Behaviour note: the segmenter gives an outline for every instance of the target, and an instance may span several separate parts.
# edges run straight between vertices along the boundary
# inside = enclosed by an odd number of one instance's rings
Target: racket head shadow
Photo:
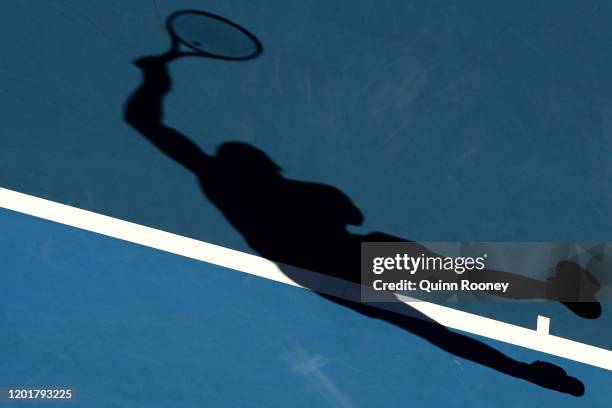
[[[166,24],[176,49],[179,44],[188,48],[191,52],[181,54],[196,55],[224,60],[241,61],[256,58],[264,51],[261,43],[253,34],[243,27],[223,17],[207,12],[195,10],[183,10],[174,13],[168,17]]]

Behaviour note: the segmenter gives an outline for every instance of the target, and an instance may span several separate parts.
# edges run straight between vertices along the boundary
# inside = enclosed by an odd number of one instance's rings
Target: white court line
[[[93,232],[232,269],[290,285],[304,287],[290,279],[284,274],[276,263],[264,258],[118,219],[6,189],[0,187],[0,207]],[[398,298],[429,318],[447,327],[580,362],[612,371],[612,351],[551,335],[542,331],[532,330],[428,302],[414,301],[410,298],[398,296]],[[302,276],[299,281],[308,282],[307,289],[358,301],[360,297],[359,285],[309,271],[292,268]],[[384,308],[384,304],[370,304]]]
[[[536,331],[541,334],[547,335],[549,334],[550,326],[550,318],[539,315],[537,317],[537,324]]]

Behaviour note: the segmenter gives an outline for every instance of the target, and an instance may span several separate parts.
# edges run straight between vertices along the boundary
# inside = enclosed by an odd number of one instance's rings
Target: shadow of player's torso
[[[212,165],[200,173],[199,181],[204,193],[243,236],[251,248],[267,259],[354,282],[360,282],[360,245],[362,241],[404,241],[382,233],[363,235],[353,234],[347,231],[346,225],[360,225],[363,219],[362,214],[346,195],[336,188],[322,184],[287,179],[277,174],[265,174],[257,169],[231,165],[216,159]]]

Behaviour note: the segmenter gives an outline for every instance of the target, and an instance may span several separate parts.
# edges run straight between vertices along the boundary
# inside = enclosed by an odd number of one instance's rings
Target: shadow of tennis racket
[[[242,61],[255,58],[263,52],[263,46],[257,38],[245,28],[225,18],[208,12],[193,10],[182,10],[169,16],[166,22],[166,26],[172,40],[171,49],[160,57],[166,60],[171,60],[183,56],[198,56],[233,61]]]

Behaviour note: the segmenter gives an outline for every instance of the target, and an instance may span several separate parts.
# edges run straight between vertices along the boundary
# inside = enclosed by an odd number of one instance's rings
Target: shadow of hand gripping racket
[[[303,270],[315,271],[325,276],[360,283],[360,243],[375,241],[405,241],[382,233],[359,235],[350,233],[345,226],[362,224],[362,214],[346,195],[334,187],[283,178],[279,167],[263,152],[248,144],[236,142],[223,143],[214,156],[204,152],[186,136],[163,123],[162,101],[172,85],[167,69],[170,62],[180,57],[197,56],[234,61],[243,61],[255,58],[262,53],[263,47],[255,36],[240,26],[222,17],[199,11],[184,11],[171,15],[167,22],[172,41],[171,49],[162,55],[140,58],[135,63],[143,72],[143,82],[128,100],[124,113],[126,121],[161,151],[197,176],[204,194],[242,235],[253,249],[265,258],[274,260],[288,277],[305,287],[310,287],[311,282]],[[553,390],[577,396],[584,394],[584,386],[578,379],[568,376],[562,368],[539,360],[530,364],[517,361],[489,346],[472,338],[453,332],[406,305],[394,302],[377,307],[320,293],[324,298],[369,317],[385,321],[420,337],[448,352],[507,374]],[[537,281],[500,271],[506,279],[514,279],[528,286]]]

